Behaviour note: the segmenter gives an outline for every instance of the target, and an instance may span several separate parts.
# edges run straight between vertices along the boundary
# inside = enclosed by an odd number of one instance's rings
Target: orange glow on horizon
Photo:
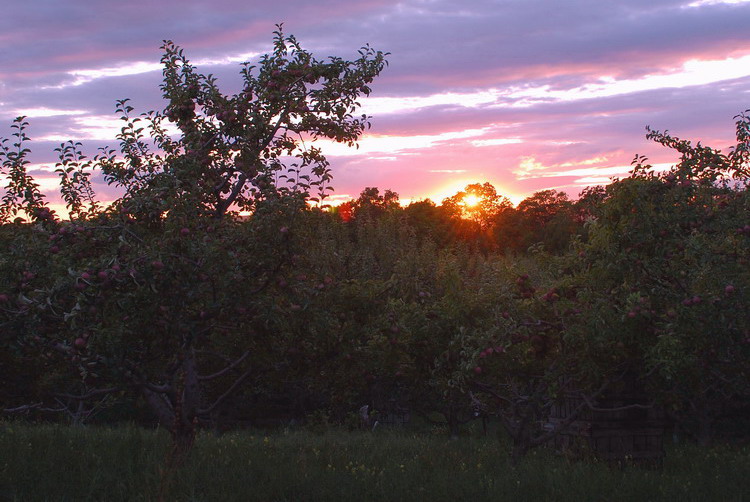
[[[438,205],[442,204],[443,200],[453,196],[462,191],[469,185],[475,183],[482,183],[489,181],[496,189],[498,194],[509,199],[515,206],[527,197],[529,194],[521,194],[511,193],[494,182],[490,180],[485,180],[469,179],[464,178],[459,181],[455,181],[441,187],[436,187],[431,190],[429,194],[421,198],[416,198],[413,200],[420,200],[429,199]],[[476,202],[479,202],[478,197]],[[465,198],[463,203],[466,203]]]
[[[467,195],[463,197],[463,203],[466,207],[471,208],[477,205],[481,202],[481,198],[478,196],[474,194],[467,194]]]

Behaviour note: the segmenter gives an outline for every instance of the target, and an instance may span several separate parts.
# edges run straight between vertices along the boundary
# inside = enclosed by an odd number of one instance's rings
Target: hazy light
[[[465,93],[442,93],[425,96],[397,97],[368,97],[362,105],[363,114],[380,114],[401,113],[434,106],[451,106],[471,108],[496,102],[499,96],[498,91],[491,89],[481,91]]]
[[[693,8],[702,6],[707,5],[715,5],[724,4],[733,5],[737,4],[750,3],[750,0],[698,0],[687,4],[686,8],[687,7]]]
[[[470,142],[473,146],[477,147],[498,146],[512,144],[516,144],[523,143],[523,140],[519,138],[499,138],[497,139],[473,140]]]
[[[446,198],[453,196],[462,191],[469,185],[475,183],[480,183],[489,182],[495,187],[498,194],[508,198],[515,206],[526,197],[515,193],[508,193],[497,181],[484,179],[470,178],[465,177],[458,180],[454,180],[446,184],[432,190],[428,189],[426,190],[429,194],[426,198],[439,205]]]
[[[38,108],[18,109],[13,112],[15,116],[24,116],[28,118],[35,118],[59,116],[70,115],[81,115],[88,112],[81,110],[62,110],[43,107],[36,107]]]
[[[351,147],[329,140],[320,140],[314,143],[327,155],[360,156],[381,153],[395,154],[408,150],[430,148],[440,143],[480,136],[486,133],[491,128],[469,129],[462,131],[453,131],[432,135],[397,136],[383,135],[364,135],[358,143],[360,148]]]
[[[76,78],[72,81],[61,85],[58,87],[78,86],[100,78],[126,76],[141,74],[160,70],[163,66],[159,63],[150,63],[140,61],[121,66],[95,69],[73,70],[67,73]]]
[[[108,115],[90,115],[81,117],[74,117],[68,131],[62,132],[54,132],[36,139],[43,141],[51,141],[64,142],[71,139],[78,140],[93,140],[114,141],[118,133],[120,133],[124,123],[121,119]]]
[[[90,69],[71,70],[67,73],[75,79],[55,86],[46,86],[42,88],[63,88],[73,86],[79,86],[101,78],[127,76],[143,74],[162,70],[162,64],[152,62],[139,61],[119,66]],[[206,58],[189,62],[194,66],[214,66],[248,62],[262,54],[259,52],[250,52],[226,56],[219,58]]]
[[[473,194],[468,194],[463,197],[462,201],[466,207],[473,207],[479,204],[481,200],[477,195]]]
[[[110,115],[90,115],[86,116],[77,116],[72,118],[73,123],[69,125],[68,131],[62,132],[52,132],[44,136],[35,139],[42,141],[49,141],[64,142],[70,140],[75,140],[116,141],[117,135],[121,133],[122,128],[125,124],[121,118]],[[168,122],[162,122],[162,126],[168,135],[174,136],[179,134],[180,132],[176,125]],[[147,129],[148,121],[142,118],[140,123],[136,123],[137,126],[144,127],[144,133],[147,142],[149,141]]]
[[[633,165],[602,166],[601,163],[606,162],[606,157],[599,157],[578,162],[569,162],[547,166],[539,162],[533,157],[529,156],[522,159],[518,168],[514,173],[518,179],[566,177],[583,177],[575,181],[579,184],[599,183],[606,176],[626,176],[632,171]],[[669,170],[673,164],[669,163],[659,163],[652,166],[654,171],[659,172]],[[593,167],[580,167],[569,169],[564,169],[565,167],[590,166]],[[599,168],[594,166],[600,164]]]
[[[585,84],[581,86],[565,90],[553,90],[548,85],[509,92],[508,96],[519,100],[514,106],[529,106],[539,103],[545,103],[551,101],[571,101],[605,97],[666,88],[679,88],[702,85],[744,77],[750,76],[750,55],[737,58],[729,58],[721,60],[691,60],[684,63],[680,70],[665,74],[648,75],[638,79],[617,80],[611,77],[604,76],[596,83]]]
[[[60,186],[59,183],[59,177],[56,176],[52,177],[46,177],[34,176],[34,182],[38,184],[40,192],[46,195],[58,195]],[[0,186],[4,188],[8,183],[8,179],[7,175],[0,175]]]

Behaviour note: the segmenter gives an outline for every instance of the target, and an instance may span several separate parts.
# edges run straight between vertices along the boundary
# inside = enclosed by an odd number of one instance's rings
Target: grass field
[[[0,424],[0,501],[123,501],[156,500],[165,479],[170,479],[166,500],[193,501],[400,501],[427,500],[432,502],[469,500],[518,501],[735,501],[750,500],[750,450],[734,448],[700,449],[689,444],[669,449],[662,471],[635,468],[615,469],[596,462],[571,462],[543,450],[534,451],[516,468],[510,467],[506,445],[496,437],[476,435],[453,440],[438,434],[382,430],[374,433],[331,431],[321,433],[308,431],[238,432],[216,437],[208,433],[199,435],[191,457],[182,468],[168,476],[162,471],[169,441],[167,433],[130,427],[108,428],[74,428],[62,426],[32,426],[15,423]]]

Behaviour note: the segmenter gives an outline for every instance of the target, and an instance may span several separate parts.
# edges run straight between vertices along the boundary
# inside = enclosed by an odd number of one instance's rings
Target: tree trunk
[[[459,435],[460,423],[456,410],[451,406],[444,413],[445,418],[448,426],[450,437],[452,439],[458,439]]]
[[[182,463],[189,454],[194,441],[198,407],[200,403],[200,389],[195,361],[193,356],[190,352],[185,358],[181,367],[179,380],[175,389],[172,385],[168,385],[162,390],[158,389],[154,390],[154,386],[142,385],[141,392],[144,398],[161,425],[168,429],[172,437],[172,446],[170,456],[170,462]]]
[[[530,439],[524,430],[519,436],[514,436],[511,452],[511,464],[514,466],[518,466],[521,460],[528,452],[532,447]]]
[[[704,407],[698,414],[698,427],[697,436],[698,444],[703,447],[707,447],[711,446],[713,437],[713,418],[710,413]]]

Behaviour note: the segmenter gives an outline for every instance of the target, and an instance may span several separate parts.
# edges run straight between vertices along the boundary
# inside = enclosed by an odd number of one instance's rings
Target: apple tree
[[[365,46],[353,62],[336,57],[318,60],[278,27],[271,53],[261,57],[258,65],[243,65],[243,90],[231,96],[220,93],[215,77],[198,73],[177,45],[166,41],[162,48],[164,110],[134,115],[128,100],[118,101],[117,109],[123,121],[118,150],[105,149],[89,161],[74,143],[60,145],[58,169],[62,195],[71,213],[71,222],[60,222],[44,207],[32,181],[20,175],[13,177],[3,205],[3,215],[23,210],[32,215],[34,238],[21,241],[30,257],[46,252],[45,258],[29,260],[25,284],[8,285],[4,294],[23,307],[3,309],[3,317],[19,326],[14,335],[20,340],[32,339],[44,353],[58,353],[80,376],[82,383],[76,398],[82,400],[118,392],[141,396],[162,425],[172,431],[178,450],[189,451],[196,421],[206,420],[243,385],[248,385],[273,363],[270,302],[275,301],[279,278],[294,256],[291,235],[308,202],[324,200],[332,174],[323,152],[313,144],[320,137],[353,145],[369,125],[369,116],[355,116],[359,97],[371,93],[370,84],[385,67],[387,55]],[[99,169],[108,183],[119,188],[123,196],[105,208],[91,192],[89,174]],[[6,151],[11,173],[24,173],[25,136],[20,120],[17,151]],[[251,214],[246,219],[235,218],[240,210]]]
[[[607,187],[606,197],[594,213],[597,219],[589,226],[589,240],[581,249],[581,259],[587,269],[580,279],[584,293],[595,305],[598,318],[607,322],[609,329],[600,331],[622,347],[647,388],[683,426],[692,430],[702,443],[709,443],[714,423],[732,407],[748,399],[747,375],[749,319],[745,308],[748,288],[748,261],[750,228],[747,224],[748,207],[747,115],[739,115],[737,125],[737,144],[729,154],[655,131],[649,131],[648,137],[681,153],[680,161],[666,173],[655,173],[643,157],[636,157],[632,175]]]

